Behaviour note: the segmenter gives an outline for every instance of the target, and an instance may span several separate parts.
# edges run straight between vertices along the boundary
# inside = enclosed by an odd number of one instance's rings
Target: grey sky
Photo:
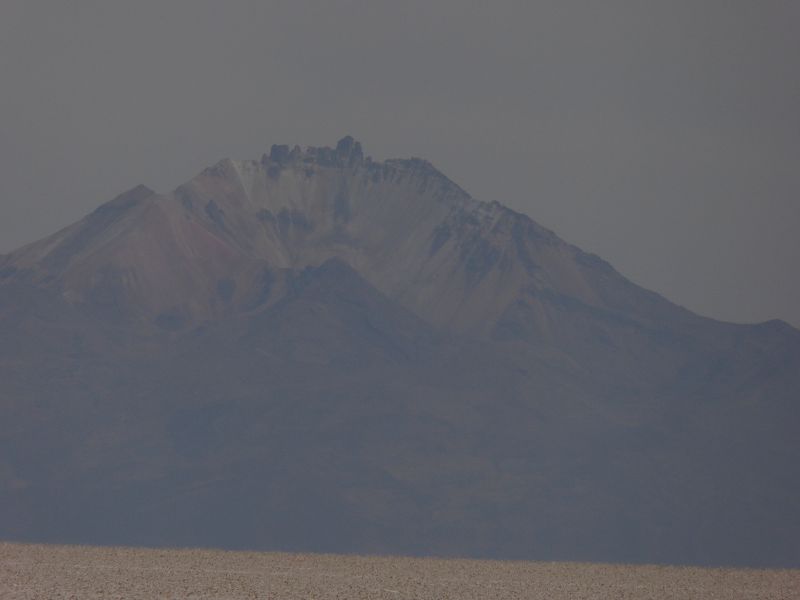
[[[528,2],[228,1],[47,2],[4,0],[0,6],[0,253],[40,237],[76,219],[100,203],[140,182],[167,191],[222,157],[255,158],[275,142],[328,145],[349,132],[376,158],[423,155],[479,199],[500,201],[526,213],[571,242],[603,256],[631,279],[703,314],[726,320],[755,321],[781,317],[800,327],[800,5],[797,1],[567,1]]]

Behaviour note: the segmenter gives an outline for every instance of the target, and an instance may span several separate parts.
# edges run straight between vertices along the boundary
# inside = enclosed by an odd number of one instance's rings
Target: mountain
[[[496,203],[477,201],[422,159],[374,161],[348,136],[332,148],[275,146],[258,161],[223,160],[167,195],[135,186],[73,225],[0,258],[0,538],[42,541],[608,561],[800,566],[800,333],[781,321],[741,326],[702,318],[629,281],[602,260],[571,245],[525,216]]]

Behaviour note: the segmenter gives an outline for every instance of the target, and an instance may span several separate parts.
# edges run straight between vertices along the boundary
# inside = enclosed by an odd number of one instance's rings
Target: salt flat
[[[597,599],[793,599],[800,598],[800,569],[780,570],[680,567],[391,557],[379,557],[188,550],[172,550],[0,543],[0,599],[178,598],[183,599],[217,598],[234,599],[271,598],[284,600],[301,599],[532,599],[564,600]]]

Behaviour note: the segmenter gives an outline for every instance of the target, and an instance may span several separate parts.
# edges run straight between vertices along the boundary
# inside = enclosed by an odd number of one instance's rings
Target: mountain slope
[[[224,313],[226,297],[236,301],[251,283],[250,261],[261,261],[274,268],[305,268],[335,257],[345,260],[384,293],[435,324],[483,335],[511,308],[524,303],[538,332],[547,332],[549,313],[567,298],[593,309],[618,312],[637,317],[687,319],[690,315],[656,296],[628,283],[604,262],[565,243],[529,219],[496,203],[489,204],[474,200],[425,161],[417,159],[378,163],[363,158],[359,145],[346,137],[335,150],[312,148],[304,152],[277,146],[260,161],[222,161],[165,197],[139,186],[105,205],[74,226],[10,255],[6,269],[34,269],[37,279],[56,281],[75,302],[118,293],[146,308],[150,317],[162,310],[178,310],[196,322]]]
[[[166,196],[140,186],[116,198],[76,224],[0,259],[0,536],[38,540],[572,559],[772,565],[800,565],[799,443],[800,333],[779,321],[744,327],[701,318],[628,281],[605,262],[564,242],[526,217],[497,204],[477,202],[422,159],[372,162],[349,137],[332,149],[275,147],[259,161],[222,161]]]

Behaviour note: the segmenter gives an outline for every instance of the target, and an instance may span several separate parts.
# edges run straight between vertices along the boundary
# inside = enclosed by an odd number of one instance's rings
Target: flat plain
[[[497,599],[556,600],[607,599],[800,599],[800,569],[747,569],[617,565],[603,564],[298,554],[179,549],[174,550],[0,543],[0,597],[6,600],[51,599],[149,599],[154,598],[189,599],[349,599]]]

